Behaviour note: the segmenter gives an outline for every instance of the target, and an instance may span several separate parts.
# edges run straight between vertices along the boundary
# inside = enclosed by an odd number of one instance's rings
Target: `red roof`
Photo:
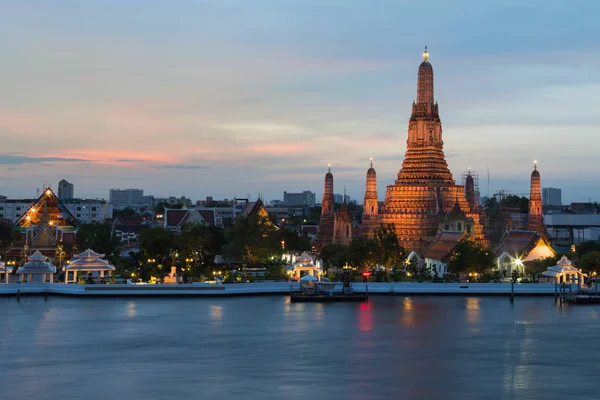
[[[448,256],[453,250],[457,245],[463,237],[464,233],[442,232],[436,236],[433,243],[429,249],[425,252],[424,258],[428,258],[436,260],[442,260]]]
[[[506,233],[496,247],[495,251],[497,255],[499,255],[505,252],[514,255],[522,255],[535,245],[540,237],[540,235],[535,231],[528,231],[514,230]]]
[[[167,226],[177,226],[182,223],[182,222],[187,215],[189,210],[181,209],[169,209],[165,210],[165,218]]]

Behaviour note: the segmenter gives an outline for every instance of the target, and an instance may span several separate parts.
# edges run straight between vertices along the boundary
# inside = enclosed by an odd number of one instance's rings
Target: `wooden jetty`
[[[340,292],[334,292],[336,283],[321,283],[309,280],[305,282],[301,282],[300,291],[294,292],[291,286],[290,289],[290,300],[292,303],[299,302],[363,302],[368,300],[368,286],[365,287],[365,292],[357,293],[352,290],[351,284],[343,284],[342,291]]]

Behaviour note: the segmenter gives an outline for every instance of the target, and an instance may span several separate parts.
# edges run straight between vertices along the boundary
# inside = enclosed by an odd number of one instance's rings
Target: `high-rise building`
[[[334,194],[334,202],[340,204],[344,202],[344,200],[348,203],[350,203],[352,201],[350,196],[345,194]]]
[[[284,206],[307,206],[311,207],[315,205],[316,201],[316,196],[314,192],[308,191],[304,191],[300,193],[290,193],[283,191],[283,200]]]
[[[63,178],[58,184],[58,197],[60,200],[69,199],[73,199],[74,197],[74,185]]]
[[[147,206],[149,201],[145,195],[143,189],[110,189],[109,196],[109,200],[112,205],[114,209],[120,209],[128,207],[132,207]]]
[[[542,188],[542,202],[543,206],[562,206],[562,192],[560,188]]]

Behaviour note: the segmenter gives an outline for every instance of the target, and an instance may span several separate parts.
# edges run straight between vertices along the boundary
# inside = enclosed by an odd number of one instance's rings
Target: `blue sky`
[[[381,200],[387,184],[392,184],[404,157],[407,125],[416,86],[416,74],[424,44],[429,46],[442,122],[447,160],[456,180],[469,166],[480,174],[481,194],[487,194],[486,170],[490,171],[490,193],[502,189],[527,194],[533,160],[538,160],[544,186],[562,187],[564,201],[600,200],[596,176],[600,161],[600,118],[597,95],[600,90],[600,29],[596,20],[600,7],[595,1],[329,1],[243,0],[193,1],[101,1],[0,1],[0,138],[0,193],[12,197],[31,197],[46,181],[54,186],[62,177],[74,183],[77,197],[107,197],[110,187],[140,187],[155,195],[185,195],[197,199],[210,195],[219,198],[261,193],[267,199],[281,198],[283,191],[313,190],[321,198],[324,173],[331,162],[338,194],[345,184],[351,197],[362,198],[369,157],[374,157]]]

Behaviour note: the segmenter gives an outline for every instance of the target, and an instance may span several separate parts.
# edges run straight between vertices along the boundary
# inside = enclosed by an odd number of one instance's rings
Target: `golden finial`
[[[328,164],[328,172],[331,172],[331,164]]]
[[[534,170],[537,170],[537,160],[534,160]]]
[[[423,53],[423,55],[424,61],[428,61],[429,55],[428,50],[426,45]]]
[[[373,159],[371,156],[370,161],[370,167],[373,168]]]

